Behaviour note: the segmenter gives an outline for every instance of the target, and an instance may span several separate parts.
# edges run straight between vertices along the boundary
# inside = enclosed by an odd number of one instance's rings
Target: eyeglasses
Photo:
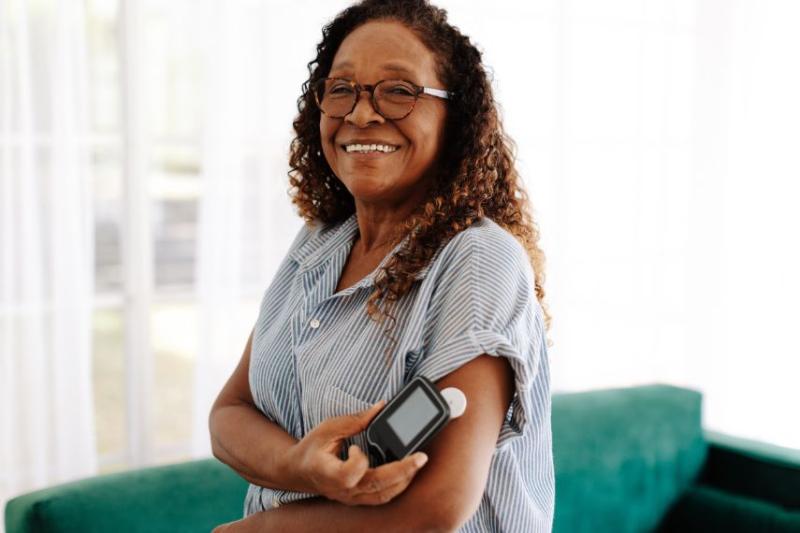
[[[453,94],[444,90],[419,86],[404,80],[382,80],[373,85],[362,85],[350,80],[342,78],[324,78],[316,82],[313,89],[316,103],[322,113],[332,118],[341,118],[351,113],[354,109],[361,92],[366,90],[370,93],[372,106],[384,118],[392,120],[399,120],[409,115],[413,109],[420,95],[425,94],[444,99],[448,99]]]

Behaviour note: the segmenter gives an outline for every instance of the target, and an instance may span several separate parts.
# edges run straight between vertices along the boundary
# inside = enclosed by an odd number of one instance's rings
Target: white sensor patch
[[[440,391],[442,395],[448,404],[450,411],[450,420],[460,417],[465,412],[467,404],[466,398],[464,394],[460,389],[453,387],[449,387]]]

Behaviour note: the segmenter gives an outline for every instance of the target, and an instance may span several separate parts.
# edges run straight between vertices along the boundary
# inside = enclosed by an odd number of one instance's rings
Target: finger
[[[356,458],[368,466],[369,464],[369,458],[367,454],[356,444],[352,444],[348,449],[348,461],[352,458]]]
[[[353,444],[348,449],[348,457],[347,461],[339,461],[339,468],[338,477],[341,485],[345,488],[350,489],[356,486],[360,481],[369,468],[369,461],[367,457],[357,445]]]
[[[370,470],[366,472],[359,483],[355,488],[355,493],[361,494],[374,493],[380,492],[399,483],[408,483],[416,474],[427,461],[427,455],[421,452],[418,452],[400,461],[395,461]]]
[[[413,479],[413,474],[412,477],[402,480],[390,485],[382,487],[379,491],[372,492],[352,493],[348,499],[356,505],[381,505],[389,502],[407,489]]]
[[[324,450],[318,450],[314,455],[314,460],[310,470],[314,473],[318,483],[328,488],[339,489],[353,484],[352,478],[356,477],[356,482],[363,476],[363,472],[368,468],[368,464],[364,465],[351,453],[351,457],[347,461],[343,461],[338,454],[329,453]]]
[[[331,488],[339,486],[339,464],[341,461],[334,455],[326,453],[316,453],[307,468],[313,478],[315,484],[320,491],[325,491]]]
[[[372,419],[378,414],[385,404],[385,400],[381,400],[364,411],[328,418],[321,423],[315,430],[327,439],[337,440],[351,436],[361,432],[367,427]]]
[[[362,411],[331,419],[337,422],[336,426],[339,436],[348,437],[356,434],[366,429],[371,421],[381,410],[385,404],[385,400],[381,400],[367,409]]]

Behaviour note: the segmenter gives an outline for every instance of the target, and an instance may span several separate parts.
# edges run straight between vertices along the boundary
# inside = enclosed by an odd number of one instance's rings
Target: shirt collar
[[[358,229],[356,214],[354,211],[345,221],[334,226],[323,226],[312,233],[311,237],[307,241],[289,254],[300,266],[300,271],[309,270],[330,257],[332,252],[342,247],[348,247]]]
[[[323,227],[312,235],[306,242],[291,253],[290,257],[297,262],[301,273],[316,268],[341,251],[342,252],[351,246],[359,227],[355,211],[344,222],[332,227]],[[352,288],[373,286],[376,273],[389,262],[392,256],[402,248],[410,240],[410,235],[406,235],[384,258],[375,270],[359,282]],[[416,280],[424,279],[435,257],[414,276]]]

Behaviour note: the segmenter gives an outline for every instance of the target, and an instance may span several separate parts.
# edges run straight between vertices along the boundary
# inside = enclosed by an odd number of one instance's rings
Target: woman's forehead
[[[401,23],[394,21],[371,21],[353,30],[342,42],[334,58],[330,74],[346,75],[378,73],[397,75],[404,78],[413,77],[418,79],[420,83],[430,83],[436,79],[435,64],[435,56],[422,42],[413,31]]]
[[[391,60],[384,63],[380,63],[376,64],[376,68],[387,73],[397,74],[399,76],[416,76],[418,69],[416,66],[410,63],[403,62],[399,62],[396,60]],[[347,60],[335,62],[331,69],[331,72],[350,73],[356,70],[356,65],[354,62]]]

